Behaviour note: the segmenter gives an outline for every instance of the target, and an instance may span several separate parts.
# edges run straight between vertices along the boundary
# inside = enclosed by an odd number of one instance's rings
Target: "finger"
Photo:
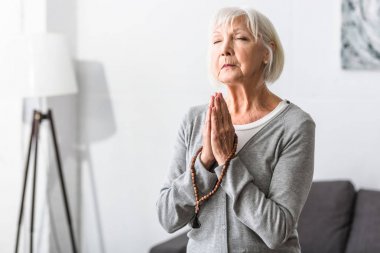
[[[217,127],[217,123],[216,108],[214,107],[212,107],[211,116],[211,127],[212,139],[214,139],[216,135]]]
[[[219,95],[217,95],[215,103],[217,121],[218,125],[218,130],[219,128],[223,129],[224,125],[223,124],[223,118],[221,110],[220,99]]]
[[[228,129],[229,125],[228,127],[228,122],[226,109],[224,105],[224,101],[223,96],[220,92],[219,96],[219,100],[220,110],[222,117],[222,121],[223,127],[225,130]]]
[[[229,146],[233,145],[235,129],[234,131],[234,125],[233,127],[231,116],[229,112],[228,107],[225,100],[224,99],[222,95],[221,104],[222,108],[224,108],[223,113],[224,113],[223,115],[225,120],[224,121],[224,126],[227,131],[228,129],[227,135],[228,135],[227,139],[228,145]]]
[[[221,105],[221,96],[222,96],[220,92],[218,96],[218,101],[219,115],[221,126],[221,127],[225,127],[224,126],[223,120],[224,122],[223,113],[223,109]]]
[[[228,107],[224,98],[223,97],[222,95],[221,98],[221,106],[223,109],[223,116],[224,122],[223,120],[225,128],[228,129],[229,127],[233,127],[233,126],[230,113],[229,112]]]
[[[207,128],[211,128],[210,127],[211,111],[213,102],[213,96],[211,96],[210,99],[207,112],[205,120],[206,122],[205,121]]]
[[[224,153],[225,152],[227,147],[226,148],[226,144],[228,147],[228,134],[225,128],[224,127],[222,112],[221,101],[220,103],[221,98],[219,97],[222,95],[218,94],[217,102],[216,102],[218,106],[217,113],[218,132],[218,136],[217,137],[220,145],[221,151],[222,149]]]
[[[223,132],[223,140],[228,147],[230,146],[231,138],[230,133],[232,132],[231,129],[232,125],[228,125],[230,124],[229,113],[227,106],[225,104],[222,93],[220,93],[219,96],[219,100],[220,110],[222,117],[222,123],[221,121]]]

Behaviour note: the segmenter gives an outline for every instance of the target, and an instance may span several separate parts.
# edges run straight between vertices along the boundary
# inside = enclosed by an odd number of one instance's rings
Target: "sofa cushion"
[[[309,195],[299,219],[298,226],[299,237],[301,248],[303,253],[343,253],[347,242],[354,205],[355,199],[355,189],[351,182],[347,181],[315,181],[312,185]]]
[[[346,253],[359,253],[376,252],[380,252],[380,191],[360,190],[357,194],[357,198],[355,206],[354,217],[352,226],[349,238]]]

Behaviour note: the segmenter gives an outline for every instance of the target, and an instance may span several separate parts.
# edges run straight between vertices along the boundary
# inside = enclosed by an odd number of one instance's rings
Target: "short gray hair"
[[[282,45],[278,35],[271,21],[264,15],[255,9],[242,7],[225,7],[216,12],[210,24],[210,35],[216,27],[221,26],[231,25],[236,17],[245,16],[247,27],[250,31],[256,40],[261,36],[264,46],[269,50],[270,58],[264,70],[264,79],[266,82],[273,83],[278,79],[282,72],[284,64],[284,53]],[[213,83],[222,84],[213,77],[211,70],[211,59],[210,55],[212,43],[209,43],[208,65],[210,78]],[[276,47],[273,53],[273,51],[270,45],[272,41]]]

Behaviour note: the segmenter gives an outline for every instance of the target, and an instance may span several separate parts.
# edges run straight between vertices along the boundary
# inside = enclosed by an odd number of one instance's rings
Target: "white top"
[[[286,99],[280,102],[275,109],[274,109],[269,113],[260,119],[250,123],[241,125],[233,125],[235,129],[236,134],[238,137],[238,143],[236,153],[245,145],[247,141],[253,137],[256,133],[270,121],[279,113],[288,106],[288,103]]]

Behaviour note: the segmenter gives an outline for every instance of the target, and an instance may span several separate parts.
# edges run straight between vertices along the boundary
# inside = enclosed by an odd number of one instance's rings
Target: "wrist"
[[[208,170],[210,170],[211,166],[214,164],[215,160],[206,159],[202,158],[202,154],[200,157],[200,161],[204,167]]]

